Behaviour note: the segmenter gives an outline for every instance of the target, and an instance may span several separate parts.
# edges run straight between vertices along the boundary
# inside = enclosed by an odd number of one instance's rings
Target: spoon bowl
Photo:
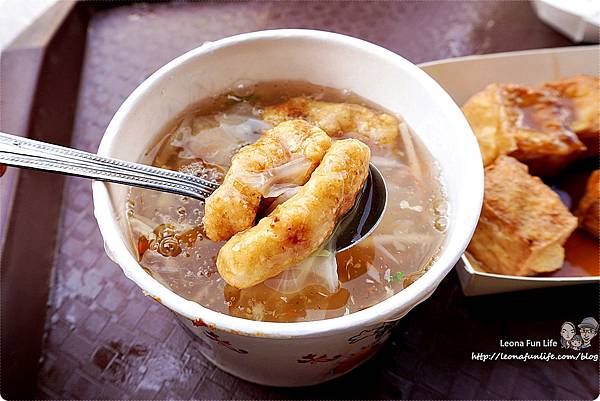
[[[371,162],[369,165],[369,173],[362,190],[359,194],[352,209],[346,214],[338,226],[339,235],[337,235],[335,247],[337,253],[347,250],[362,241],[374,231],[383,218],[387,204],[388,192],[384,177]]]

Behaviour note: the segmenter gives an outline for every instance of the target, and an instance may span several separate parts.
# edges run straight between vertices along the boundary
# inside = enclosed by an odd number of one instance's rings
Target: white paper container
[[[447,238],[437,260],[423,276],[405,290],[372,307],[343,317],[311,322],[287,323],[256,322],[218,313],[179,296],[147,274],[137,262],[131,243],[125,236],[127,187],[99,182],[93,184],[94,211],[108,254],[141,289],[168,308],[175,312],[204,345],[203,354],[221,368],[246,380],[269,385],[294,386],[318,383],[340,375],[368,359],[386,339],[395,322],[430,295],[463,253],[477,223],[483,195],[483,169],[476,140],[461,111],[443,89],[419,68],[400,56],[368,42],[332,33],[307,30],[277,30],[244,34],[206,44],[179,57],[160,69],[140,85],[121,106],[107,128],[97,154],[139,161],[144,151],[156,138],[162,127],[195,101],[224,92],[242,78],[258,82],[272,80],[305,80],[319,85],[351,90],[369,100],[402,115],[439,163],[451,207]]]
[[[482,56],[473,56],[437,61],[421,64],[420,67],[436,80],[452,97],[461,106],[471,96],[492,82],[503,83],[535,84],[579,74],[600,75],[600,46],[580,46],[575,47],[501,53]],[[464,255],[456,266],[464,295],[477,295],[506,292],[538,288],[600,282],[600,276],[577,277],[519,277],[488,273],[476,270]]]
[[[540,19],[572,40],[577,43],[581,42],[598,43],[600,39],[600,2],[597,0],[535,0],[532,4],[537,15]]]

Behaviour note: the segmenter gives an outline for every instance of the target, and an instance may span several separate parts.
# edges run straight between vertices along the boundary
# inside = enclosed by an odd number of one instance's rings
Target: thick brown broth
[[[248,319],[285,322],[323,319],[345,315],[373,305],[400,291],[419,277],[433,261],[445,237],[448,209],[436,164],[425,148],[404,125],[403,134],[393,149],[368,143],[372,153],[372,161],[380,170],[386,179],[389,191],[388,208],[381,224],[370,237],[360,244],[335,256],[340,287],[333,295],[317,282],[293,293],[286,292],[269,281],[248,289],[240,290],[227,285],[216,270],[216,255],[224,242],[216,243],[204,237],[202,228],[203,204],[191,198],[136,188],[131,189],[127,212],[131,230],[130,234],[142,266],[154,277],[180,295],[217,311]],[[147,151],[147,162],[155,166],[197,174],[211,180],[221,181],[229,166],[231,156],[241,147],[257,140],[261,132],[269,127],[260,117],[262,107],[280,103],[293,96],[306,95],[323,101],[361,104],[374,109],[378,108],[350,92],[334,90],[302,82],[274,82],[255,85],[243,82],[229,93],[202,102],[190,108],[165,129],[159,142]]]

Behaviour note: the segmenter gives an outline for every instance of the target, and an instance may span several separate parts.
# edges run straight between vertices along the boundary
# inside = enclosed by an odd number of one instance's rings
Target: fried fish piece
[[[337,222],[353,205],[368,175],[370,152],[369,147],[356,139],[346,139],[334,142],[308,181],[297,194],[279,206],[269,215],[261,219],[257,225],[235,235],[221,248],[216,262],[219,273],[227,283],[237,288],[248,288],[280,273],[284,270],[299,263],[313,253],[329,238]]]
[[[491,84],[466,102],[462,109],[478,140],[485,166],[491,164],[498,156],[508,154],[528,165],[532,174],[547,175],[555,173],[579,156],[586,148],[569,126],[571,119],[572,111],[569,105],[551,92],[514,85]]]
[[[305,97],[294,97],[283,103],[266,107],[263,111],[262,118],[273,124],[277,124],[287,120],[300,118],[317,125],[332,137],[345,137],[354,138],[369,144],[388,146],[395,146],[399,137],[399,122],[394,116],[384,113],[379,113],[361,105],[346,103],[334,103],[319,101]]]
[[[595,170],[590,176],[588,180],[585,193],[583,197],[580,201],[576,213],[579,218],[579,226],[598,238],[600,238],[600,170]]]
[[[562,203],[559,197],[537,177],[529,176],[527,166],[508,156],[501,156],[485,169],[485,189],[483,206],[481,216],[468,250],[489,272],[510,275],[525,276],[557,270],[562,266],[564,258],[563,244],[577,226],[577,220]]]
[[[231,166],[222,184],[206,201],[203,222],[206,235],[213,241],[227,240],[237,233],[253,226],[255,222],[258,209],[265,189],[263,181],[265,172],[294,160],[305,162],[295,176],[288,178],[290,184],[301,185],[307,181],[331,145],[332,141],[323,130],[302,120],[291,120],[278,125],[264,133],[258,141],[241,149],[232,159]]]
[[[588,150],[584,156],[589,156],[598,155],[600,138],[600,78],[587,75],[579,75],[571,78],[559,81],[546,83],[543,88],[553,91],[562,98],[570,102],[574,112],[570,127],[577,135],[581,141],[585,144]]]

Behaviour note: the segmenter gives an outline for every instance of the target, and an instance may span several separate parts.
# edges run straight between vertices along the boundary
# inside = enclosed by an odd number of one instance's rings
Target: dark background
[[[90,181],[22,171],[15,185],[13,211],[7,218],[8,229],[2,256],[2,395],[6,398],[212,399],[227,398],[433,399],[438,398],[481,399],[507,398],[528,399],[595,399],[599,392],[599,363],[575,361],[533,362],[483,362],[470,360],[473,352],[522,352],[517,349],[500,349],[499,340],[559,339],[560,325],[566,320],[577,323],[586,316],[599,316],[599,285],[577,286],[471,298],[463,297],[455,271],[449,274],[432,297],[402,319],[382,351],[364,365],[341,378],[319,386],[293,389],[269,388],[238,380],[212,366],[166,308],[145,297],[104,254],[102,241],[92,214]],[[222,2],[123,4],[116,2],[59,4],[14,43],[2,57],[3,130],[95,152],[107,123],[127,95],[152,72],[171,59],[207,41],[239,33],[272,28],[312,28],[338,32],[365,39],[397,52],[415,63],[456,56],[569,45],[573,43],[538,20],[528,2],[522,1],[257,2]],[[8,120],[6,112],[17,106],[29,110],[26,122]],[[28,80],[34,83],[30,98],[22,89]],[[598,337],[587,352],[598,353]]]

